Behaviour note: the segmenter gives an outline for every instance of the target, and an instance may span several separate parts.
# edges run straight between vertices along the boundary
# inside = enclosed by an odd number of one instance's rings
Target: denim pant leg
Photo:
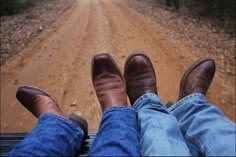
[[[169,108],[170,111],[177,119],[183,135],[190,150],[193,155],[218,156],[231,156],[231,155],[235,156],[235,137],[236,131],[235,133],[236,126],[233,122],[226,118],[223,114],[217,107],[213,105],[208,103],[204,96],[204,95],[196,93],[188,96],[184,98],[179,101],[173,106]]]
[[[37,126],[33,129],[31,133],[29,133],[25,139],[16,145],[14,149],[5,155],[8,156],[74,156],[79,150],[83,140],[84,133],[81,128],[80,128],[72,122],[62,117],[52,114],[47,113],[40,116],[38,122]]]
[[[134,109],[130,107],[126,106],[115,106],[113,107],[107,108],[104,112],[98,132],[89,152],[89,156],[139,156],[140,152],[138,140],[138,133],[137,122],[136,113]]]
[[[139,137],[141,148],[141,155],[144,156],[187,156],[191,155],[179,128],[177,121],[175,117],[169,113],[168,109],[161,103],[159,97],[152,93],[147,93],[137,99],[133,106],[137,110],[138,116],[138,122],[140,134]]]

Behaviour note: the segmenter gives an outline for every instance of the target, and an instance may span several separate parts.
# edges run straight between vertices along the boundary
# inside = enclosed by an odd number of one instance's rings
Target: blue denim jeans
[[[152,93],[147,93],[137,99],[133,105],[137,112],[138,119],[139,133],[140,133],[139,137],[141,148],[141,155],[144,156],[189,156],[191,155],[189,150],[182,135],[180,128],[179,128],[177,120],[168,110],[161,102],[158,96]]]
[[[6,156],[74,156],[79,150],[83,139],[84,133],[81,128],[76,125],[72,122],[62,117],[52,114],[44,114],[39,117],[38,123],[37,125],[27,137],[18,144],[16,146],[12,151],[6,154]]]
[[[133,105],[138,114],[138,122],[140,135],[141,153],[144,156],[177,156],[187,156],[191,155],[196,156],[235,156],[235,124],[226,118],[220,110],[215,106],[208,103],[203,94],[193,94],[184,98],[168,109],[161,103],[159,98],[156,94],[148,93],[137,99]]]
[[[169,108],[169,111],[177,118],[179,126],[191,153],[195,156],[197,155],[212,156],[235,156],[236,148],[235,143],[236,137],[236,127],[235,123],[226,118],[220,110],[213,104],[209,104],[205,98],[203,94],[193,94],[184,98],[179,101],[173,106]]]
[[[83,139],[84,134],[82,130],[76,125],[72,122],[62,117],[52,114],[44,114],[39,117],[38,124],[26,138],[18,144],[16,146],[12,151],[6,154],[6,156],[73,156],[79,152]],[[139,156],[140,154],[138,140],[138,129],[136,113],[134,109],[130,107],[126,106],[117,106],[108,108],[104,111],[102,119],[99,130],[93,143],[88,156],[109,156],[113,155],[126,156]]]
[[[138,139],[138,126],[136,114],[135,110],[133,108],[126,106],[115,106],[106,109],[103,114],[100,127],[88,155],[91,156],[140,156],[140,149]]]

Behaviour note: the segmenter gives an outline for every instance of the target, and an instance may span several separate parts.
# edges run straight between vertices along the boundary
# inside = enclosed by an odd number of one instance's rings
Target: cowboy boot
[[[133,104],[138,98],[146,93],[153,93],[157,95],[158,95],[157,90],[156,81],[156,77],[154,69],[152,64],[150,60],[147,55],[142,52],[135,52],[130,55],[126,61],[125,66],[124,76],[126,81],[126,88],[128,96],[130,100],[131,104]]]
[[[127,100],[125,90],[125,84],[121,73],[120,70],[112,58],[108,53],[102,53],[95,55],[92,60],[92,70],[91,68],[92,74],[92,79],[95,90],[103,111],[107,108],[113,106],[120,106],[127,105]]]
[[[213,79],[215,72],[215,61],[209,58],[202,58],[190,66],[183,76],[180,85],[180,87],[178,99],[177,101],[191,94],[196,93],[200,93],[204,95],[206,95],[206,94],[211,83]]]
[[[50,113],[66,118],[65,117],[58,107],[58,105],[57,101],[55,97],[44,90],[36,87],[30,86],[22,86],[18,88],[16,95],[17,99],[36,117],[39,118],[41,114]],[[69,119],[82,129],[85,133],[86,135],[88,128],[86,120],[81,117],[74,114],[70,114],[72,115],[69,115]]]

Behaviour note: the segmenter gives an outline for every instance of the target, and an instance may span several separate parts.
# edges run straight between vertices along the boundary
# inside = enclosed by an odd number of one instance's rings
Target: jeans
[[[12,151],[6,154],[6,156],[74,156],[79,150],[83,140],[84,132],[77,126],[72,122],[62,117],[52,114],[44,114],[39,117],[38,123],[37,125],[27,137],[18,144],[16,146]]]
[[[130,107],[126,106],[116,106],[108,108],[104,111],[100,127],[96,136],[95,140],[92,145],[88,155],[91,156],[140,156],[140,151],[138,139],[138,127],[136,113],[134,109]]]
[[[176,156],[174,155],[183,156],[187,156],[191,155],[196,156],[235,156],[235,124],[226,118],[218,108],[208,103],[203,94],[193,94],[184,98],[168,109],[161,103],[159,98],[156,94],[148,93],[137,99],[133,105],[137,112],[138,116],[138,122],[140,135],[139,138],[141,146],[141,155],[146,156]]]
[[[39,117],[38,124],[26,138],[18,144],[16,146],[12,151],[6,154],[6,156],[73,156],[77,154],[80,149],[83,139],[84,134],[82,130],[76,125],[72,122],[62,117],[52,114],[44,114]],[[104,111],[102,119],[99,130],[93,143],[88,156],[99,156],[103,155],[108,156],[114,155],[125,156],[140,156],[140,150],[138,142],[138,129],[136,113],[134,109],[130,107],[126,106],[115,106],[109,108]]]
[[[134,109],[127,106],[116,106],[108,108],[104,111],[100,126],[94,142],[89,152],[89,156],[109,156],[113,155],[118,156],[139,156],[140,154],[144,156],[188,156],[192,155],[217,156],[235,156],[235,124],[226,118],[218,108],[208,103],[203,95],[199,94],[193,94],[186,97],[179,101],[173,106],[168,109],[161,103],[159,97],[151,92],[140,97],[133,105]],[[51,114],[44,114],[39,117],[38,124],[29,135],[10,152],[5,155],[10,156],[73,156],[78,152],[82,143],[84,133],[80,128],[70,121],[62,117]],[[141,149],[139,145],[141,143]]]
[[[152,93],[147,93],[137,99],[133,105],[137,112],[138,116],[139,133],[140,133],[139,139],[141,147],[141,156],[173,156],[175,155],[180,156],[189,156],[191,155],[189,150],[182,135],[180,128],[179,129],[177,120],[160,101],[159,97]]]
[[[209,104],[205,98],[203,94],[193,94],[184,98],[179,101],[173,106],[169,108],[169,111],[177,118],[179,126],[191,153],[195,156],[197,155],[212,156],[236,156],[236,148],[235,144],[236,136],[236,127],[235,123],[226,118],[223,114],[217,107],[212,104]]]

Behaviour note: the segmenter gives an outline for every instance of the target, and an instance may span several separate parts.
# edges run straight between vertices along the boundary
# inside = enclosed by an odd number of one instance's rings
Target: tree
[[[180,6],[179,4],[179,0],[166,0],[166,4],[165,2],[166,7],[172,7],[176,10],[178,10]]]

